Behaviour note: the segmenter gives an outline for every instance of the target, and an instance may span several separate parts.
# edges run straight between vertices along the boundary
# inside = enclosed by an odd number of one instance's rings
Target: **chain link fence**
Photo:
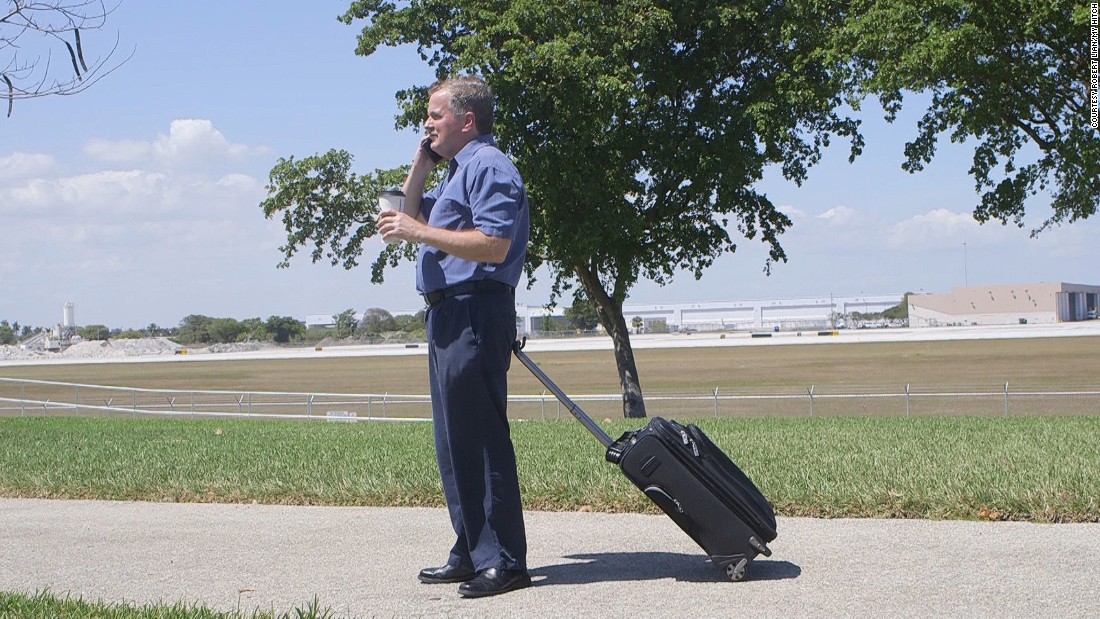
[[[894,391],[877,388],[830,388],[811,385],[805,388],[727,390],[717,387],[707,393],[647,394],[645,398],[648,415],[681,418],[891,416],[895,417],[1081,415],[1100,414],[1100,386],[1058,390],[1015,389],[1008,384],[942,389],[905,385]],[[344,422],[365,420],[422,421],[431,419],[430,397],[426,395],[176,390],[118,387],[20,379],[0,378],[0,416],[121,416],[142,417],[296,419]],[[568,410],[549,393],[513,396],[509,398],[509,416],[513,419],[550,419],[569,418]],[[622,402],[620,394],[582,394],[571,396],[593,419],[614,419],[622,416]]]

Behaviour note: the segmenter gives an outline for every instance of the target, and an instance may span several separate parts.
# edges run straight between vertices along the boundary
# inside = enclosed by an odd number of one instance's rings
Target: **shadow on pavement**
[[[678,581],[702,583],[727,581],[725,573],[715,568],[706,558],[699,555],[661,552],[620,552],[614,553],[576,554],[564,557],[577,562],[531,568],[530,572],[537,585],[561,585],[600,582],[657,580],[673,578]],[[764,581],[794,579],[801,575],[801,567],[785,561],[759,560],[751,563],[745,581]]]

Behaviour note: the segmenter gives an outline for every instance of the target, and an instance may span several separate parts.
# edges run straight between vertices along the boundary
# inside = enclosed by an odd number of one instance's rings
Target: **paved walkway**
[[[731,583],[705,561],[701,552],[667,517],[648,515],[528,512],[529,562],[536,586],[499,597],[474,600],[459,598],[454,585],[421,585],[414,576],[421,567],[439,562],[451,541],[445,512],[439,509],[306,507],[0,499],[0,590],[34,593],[44,588],[93,600],[137,602],[198,602],[222,610],[272,609],[281,612],[305,606],[315,597],[338,616],[599,617],[1005,617],[1100,617],[1100,525],[859,520],[779,519],[779,538],[772,544],[773,556],[755,561],[745,582]]]

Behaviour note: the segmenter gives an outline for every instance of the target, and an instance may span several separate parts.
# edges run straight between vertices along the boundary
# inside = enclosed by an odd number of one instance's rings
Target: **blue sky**
[[[92,58],[119,39],[118,57],[134,56],[114,73],[80,95],[17,101],[13,116],[0,121],[0,318],[41,327],[59,322],[65,301],[75,303],[77,323],[116,327],[173,326],[189,314],[237,318],[316,314],[379,307],[398,313],[420,308],[411,265],[389,272],[383,285],[371,285],[368,267],[349,271],[299,258],[287,269],[276,269],[285,236],[278,221],[265,220],[257,204],[264,199],[268,172],[280,156],[305,156],[337,148],[353,153],[359,173],[399,166],[411,158],[418,134],[394,130],[395,91],[431,82],[433,74],[411,48],[383,49],[368,59],[354,55],[356,27],[337,22],[348,1],[295,2],[146,2],[124,0],[102,32],[84,33],[85,53]],[[847,164],[847,144],[835,143],[801,188],[772,171],[758,186],[796,222],[782,240],[790,260],[762,274],[766,251],[758,241],[741,241],[737,253],[723,257],[698,281],[686,273],[664,288],[645,281],[632,291],[630,303],[686,302],[915,291],[948,292],[952,286],[1047,281],[1100,284],[1100,222],[1089,220],[1029,238],[1029,231],[1050,214],[1041,199],[1032,202],[1026,227],[976,224],[970,214],[977,199],[969,174],[970,147],[945,144],[935,162],[915,176],[900,170],[904,141],[912,138],[922,107],[912,104],[892,126],[873,104],[861,116],[867,148],[854,165]],[[547,302],[549,283],[543,275],[531,290],[518,291],[519,301],[535,306]],[[382,245],[376,238],[367,245],[365,263]]]

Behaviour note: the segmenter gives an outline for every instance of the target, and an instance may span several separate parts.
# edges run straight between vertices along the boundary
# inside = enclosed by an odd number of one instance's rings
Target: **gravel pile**
[[[102,340],[81,342],[73,345],[64,351],[56,354],[63,358],[110,358],[155,355],[171,355],[181,347],[165,338],[143,338],[137,339]]]
[[[51,359],[101,359],[146,356],[173,355],[184,347],[166,338],[156,337],[151,338],[84,341],[73,345],[60,352],[51,352],[6,345],[0,347],[0,361],[44,360]],[[272,347],[272,343],[262,342],[245,342],[229,344],[216,344],[203,348],[187,350],[189,354],[217,353],[251,351]]]

